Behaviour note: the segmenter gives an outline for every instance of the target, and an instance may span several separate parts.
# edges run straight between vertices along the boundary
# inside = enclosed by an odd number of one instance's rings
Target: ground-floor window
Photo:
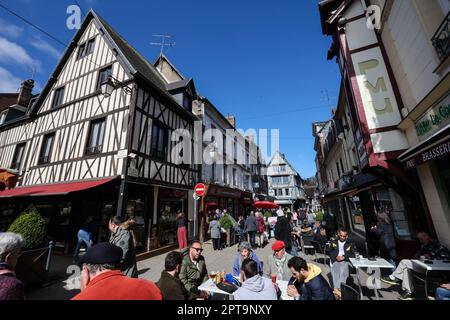
[[[413,233],[411,227],[410,222],[407,215],[403,201],[401,197],[397,192],[390,188],[388,189],[380,189],[375,191],[375,195],[377,203],[377,212],[387,212],[391,219],[394,226],[395,233],[398,239],[403,240],[408,240],[412,239]]]
[[[347,197],[347,203],[353,224],[354,229],[360,231],[365,232],[365,228],[364,221],[363,213],[359,196],[354,196],[352,197]]]

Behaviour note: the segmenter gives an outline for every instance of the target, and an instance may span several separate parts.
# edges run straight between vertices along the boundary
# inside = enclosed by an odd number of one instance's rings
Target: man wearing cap
[[[121,248],[110,243],[99,243],[89,249],[87,253],[81,258],[79,263],[82,264],[81,285],[81,292],[71,300],[162,300],[162,296],[158,287],[152,282],[142,279],[127,278],[119,269],[123,253]]]
[[[279,280],[289,281],[292,276],[290,269],[288,266],[288,262],[293,256],[286,252],[285,245],[283,241],[277,241],[272,245],[273,255],[269,256],[266,262],[263,267],[264,275],[270,278],[274,279],[275,276]]]

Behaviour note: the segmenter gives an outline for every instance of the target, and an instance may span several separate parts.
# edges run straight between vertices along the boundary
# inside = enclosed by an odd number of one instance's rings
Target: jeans
[[[440,287],[436,289],[436,299],[439,300],[450,300],[450,290]]]
[[[90,233],[82,229],[80,229],[78,233],[78,240],[76,248],[73,255],[74,258],[78,258],[79,254],[79,252],[83,243],[85,244],[87,251],[91,246],[90,240],[91,242],[91,237]]]
[[[341,283],[345,284],[349,276],[349,266],[350,268],[349,262],[343,261],[339,262],[337,261],[332,264],[331,270],[334,289],[340,289],[341,287]]]
[[[248,233],[250,240],[250,244],[253,249],[254,247],[255,249],[256,245],[255,241],[256,231],[248,231]]]

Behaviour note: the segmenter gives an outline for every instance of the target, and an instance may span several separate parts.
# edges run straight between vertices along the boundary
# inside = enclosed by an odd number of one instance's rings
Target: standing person
[[[116,245],[107,242],[100,243],[90,248],[86,254],[79,260],[82,265],[81,282],[81,292],[71,300],[162,300],[161,290],[152,282],[144,279],[133,279],[125,276],[120,270],[120,262],[122,258],[122,249]]]
[[[245,223],[245,230],[248,234],[250,239],[250,243],[253,249],[257,248],[256,247],[255,239],[256,233],[258,229],[258,225],[257,220],[253,211],[251,211],[250,214]]]
[[[292,276],[290,269],[288,266],[288,262],[293,256],[286,252],[285,245],[283,241],[276,241],[272,246],[273,254],[269,256],[263,266],[263,272],[265,276],[274,280],[278,279],[279,280],[289,281]]]
[[[245,259],[242,263],[240,270],[240,278],[242,286],[235,291],[233,295],[235,300],[277,300],[277,293],[274,285],[271,280],[260,276],[258,272],[258,268],[257,264],[254,260],[250,259]]]
[[[277,214],[278,214],[277,222],[275,226],[275,239],[278,240],[283,241],[285,245],[285,248],[287,252],[291,253],[292,249],[292,229],[291,225],[284,212],[280,210]]]
[[[298,224],[298,210],[299,212],[298,208],[297,210],[293,212],[292,219],[294,227],[296,227]]]
[[[125,275],[131,278],[138,278],[138,271],[137,267],[135,249],[132,235],[130,231],[126,230],[122,227],[123,221],[122,217],[117,216],[110,219],[109,224],[109,228],[111,232],[111,236],[109,242],[119,247],[123,250],[122,265],[121,269],[124,274]]]
[[[76,263],[79,257],[79,252],[83,244],[85,245],[87,251],[91,246],[91,242],[94,234],[96,230],[96,226],[93,220],[93,216],[89,216],[83,225],[79,230],[77,236],[78,239],[77,244],[75,250],[73,254],[73,259]]]
[[[299,211],[298,220],[301,224],[306,218],[307,218],[305,209],[302,209]]]
[[[189,294],[181,281],[178,276],[181,270],[182,256],[180,252],[174,251],[168,254],[165,259],[165,270],[162,271],[160,278],[156,284],[161,291],[164,300],[186,300],[189,298]]]
[[[375,226],[371,228],[371,231],[375,233],[379,237],[380,247],[380,253],[381,257],[385,259],[395,266],[397,265],[395,261],[397,257],[396,246],[394,235],[394,229],[390,219],[386,212],[381,212],[377,214],[378,222]]]
[[[346,283],[349,276],[350,260],[348,259],[356,257],[355,256],[356,249],[355,245],[351,239],[349,239],[349,234],[345,229],[341,227],[338,232],[338,240],[332,240],[329,248],[328,253],[332,262],[331,270],[334,288],[334,292],[336,299],[341,300],[341,283]]]
[[[261,263],[257,255],[252,250],[250,243],[249,243],[245,241],[240,244],[238,249],[239,251],[236,255],[235,260],[233,266],[233,274],[234,276],[238,276],[240,275],[240,271],[243,260],[247,259],[251,259],[255,261],[257,263],[258,269],[258,273],[262,274],[263,272]]]
[[[245,226],[245,220],[243,216],[239,216],[237,224],[237,232],[239,239],[239,244],[241,244],[241,242],[246,241]]]
[[[138,242],[134,231],[136,226],[136,223],[134,219],[130,219],[126,221],[120,226],[123,228],[123,229],[129,231],[132,237],[134,246],[136,248],[138,244]]]
[[[200,291],[198,288],[199,286],[208,280],[208,274],[204,257],[201,254],[203,250],[201,242],[195,239],[190,245],[189,249],[185,249],[184,253],[186,253],[182,261],[179,277],[181,281],[184,285],[189,294],[189,299],[195,299],[199,298],[204,299],[208,298],[208,293],[204,291]]]
[[[261,249],[263,247],[264,243],[264,218],[262,217],[262,213],[258,211],[256,214],[257,224],[258,229],[257,230],[257,239],[258,245]]]
[[[176,219],[177,227],[177,235],[179,247],[180,251],[188,246],[187,241],[187,230],[186,225],[187,223],[184,212],[178,211]]]
[[[208,233],[210,233],[213,244],[213,247],[214,251],[218,250],[222,250],[221,245],[221,229],[217,216],[213,216],[211,221],[210,222],[209,226]]]
[[[294,282],[288,286],[287,294],[297,300],[335,300],[331,287],[321,273],[321,268],[315,265],[307,263],[305,260],[299,257],[293,257],[288,261],[288,265],[293,275]]]
[[[221,213],[220,209],[216,209],[215,214],[215,218],[216,216],[217,220],[221,220],[220,219],[222,216],[222,211]]]
[[[18,279],[16,277],[14,270],[20,255],[20,252],[25,244],[25,243],[21,235],[13,233],[8,232],[4,233],[0,233],[0,300],[24,300],[24,284]]]

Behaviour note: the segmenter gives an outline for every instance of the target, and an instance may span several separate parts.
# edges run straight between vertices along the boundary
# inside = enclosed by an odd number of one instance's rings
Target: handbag
[[[231,294],[235,292],[238,288],[236,285],[228,282],[222,282],[215,285],[221,290]]]
[[[221,232],[224,233],[228,232],[223,228],[221,228]]]

